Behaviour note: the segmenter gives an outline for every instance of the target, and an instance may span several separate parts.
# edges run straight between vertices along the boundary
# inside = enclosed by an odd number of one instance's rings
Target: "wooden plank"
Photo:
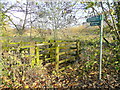
[[[78,49],[71,49],[73,50],[69,50],[65,52],[60,52],[59,55],[67,54],[68,53],[76,51]]]
[[[45,58],[45,62],[46,61],[53,59],[53,58]],[[55,59],[56,58],[54,58],[54,59]]]
[[[54,65],[56,63],[54,62],[50,63],[46,63],[45,65],[46,67],[50,65]]]
[[[29,45],[33,46],[34,46],[34,47],[30,47],[30,55],[35,55],[35,46],[35,42],[30,42],[31,44]],[[35,63],[35,58],[32,58],[31,65],[33,68],[34,66],[36,62]]]
[[[39,43],[41,44],[37,44],[34,46],[42,46],[47,44],[44,43]]]
[[[35,49],[36,49],[35,53],[36,51],[36,64],[39,65],[40,63],[40,67],[42,63],[43,62],[39,61],[39,47],[36,46]]]
[[[56,53],[55,51],[56,55],[55,59],[56,61],[56,66],[55,67],[57,72],[59,69],[59,45],[56,45]]]
[[[46,52],[48,53],[45,52],[40,53],[43,55],[55,55],[55,52],[50,52],[52,53]]]
[[[35,46],[22,46],[19,48],[30,48]]]
[[[71,65],[67,65],[69,66],[63,67],[60,69],[58,70],[61,71],[62,71],[70,67],[71,67]]]
[[[67,46],[74,45],[76,44],[76,42],[68,43],[70,42],[66,43],[61,43],[60,46],[66,46],[69,45]]]
[[[33,57],[34,56],[36,59],[36,55],[24,55],[26,57]],[[39,56],[43,56],[43,54],[39,54]]]
[[[25,57],[33,57],[32,59],[31,66],[35,64],[36,63],[37,65],[39,61],[40,63],[40,58],[39,60],[40,56],[48,55],[47,56],[47,57],[46,56],[45,61],[50,60],[54,58],[55,58],[55,62],[54,63],[56,64],[55,67],[58,72],[59,70],[59,63],[60,64],[64,63],[65,62],[75,58],[76,57],[67,58],[69,59],[60,60],[60,55],[67,54],[73,52],[77,51],[76,52],[76,54],[80,53],[78,52],[80,49],[79,43],[75,41],[71,41],[65,40],[67,41],[58,40],[60,41],[46,42],[48,41],[44,42],[36,42],[38,43],[30,42],[24,42],[10,43],[17,46],[15,47],[25,48],[30,48],[30,55],[25,55]],[[50,47],[46,48],[43,46],[47,46],[45,45],[50,45]],[[59,52],[63,50],[62,49],[64,49],[67,51],[63,52]],[[66,67],[61,68],[60,70],[64,70]],[[18,50],[16,49],[10,49],[13,50]],[[41,51],[46,51],[44,52],[39,52]],[[19,46],[16,45],[20,44]],[[50,54],[50,57],[48,57],[49,56]],[[68,67],[70,66],[66,66]],[[21,47],[20,46],[21,44]],[[41,61],[42,63],[42,60]]]
[[[52,50],[57,48],[54,47],[50,47],[52,48],[46,48],[43,50]]]
[[[66,47],[61,46],[58,48],[63,49],[68,49],[71,48],[66,46]]]
[[[59,55],[67,54],[66,53],[66,52],[60,52]]]
[[[59,64],[63,63],[64,62],[71,61],[69,60],[74,59],[74,57],[72,57],[67,59],[61,60],[60,59]]]
[[[35,42],[31,42],[30,46],[33,46],[31,47],[30,48],[30,55],[34,55],[35,53]]]
[[[23,44],[30,44],[30,42],[20,42]]]
[[[76,45],[77,49],[76,54],[76,59],[80,59],[80,55],[79,57],[80,51],[80,41],[77,41]]]
[[[20,42],[10,42],[12,43],[8,43],[11,44],[20,44]]]

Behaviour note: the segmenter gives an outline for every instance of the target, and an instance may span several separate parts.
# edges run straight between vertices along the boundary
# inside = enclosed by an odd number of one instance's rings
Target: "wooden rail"
[[[61,68],[61,64],[67,63],[69,60],[69,62],[74,61],[77,59],[79,59],[80,49],[80,42],[78,41],[50,41],[46,42],[16,42],[10,43],[8,44],[9,50],[7,51],[12,52],[14,51],[14,54],[18,52],[21,57],[22,55],[27,58],[30,57],[31,61],[29,64],[30,64],[32,68],[33,67],[36,65],[38,65],[42,67],[44,62],[44,65],[47,65],[49,63],[54,63],[55,65],[56,72],[57,71],[63,70],[68,67],[69,67],[69,65]]]

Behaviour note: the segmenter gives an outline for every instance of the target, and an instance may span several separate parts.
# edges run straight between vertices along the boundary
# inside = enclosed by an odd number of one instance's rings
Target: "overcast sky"
[[[81,9],[77,14],[78,17],[82,17],[79,19],[79,23],[82,24],[83,22],[86,22],[86,18],[81,18],[88,14],[87,13],[85,14],[85,12]],[[22,2],[22,3],[25,3],[26,2],[26,0],[1,0],[5,2],[5,1],[10,3],[13,4],[17,2]],[[15,12],[15,13],[13,13],[14,14],[14,16],[20,17],[21,19],[24,19],[24,15],[23,12]],[[12,17],[14,21],[14,22],[19,23],[20,21],[17,19],[13,17]],[[29,1],[36,1],[37,2],[37,1],[43,1],[43,0],[29,0]],[[75,1],[75,0],[65,0],[65,1]],[[95,1],[95,0],[88,0],[88,1]],[[109,2],[112,2],[113,0],[109,0]],[[85,1],[85,0],[79,0],[79,1]],[[54,1],[54,0],[49,0],[49,1]],[[102,0],[102,1],[107,1],[107,0]],[[100,0],[97,0],[100,1]],[[7,14],[10,15],[10,14]],[[63,1],[63,0],[62,0]],[[87,1],[87,0],[86,0]]]
[[[13,15],[21,18],[22,19],[24,19],[24,13],[22,12],[13,12]],[[16,3],[18,1],[23,2],[21,3],[25,3],[26,1],[26,0],[2,0],[5,2],[6,1],[7,3],[7,1],[12,4]],[[79,16],[84,17],[85,17],[86,14],[85,13],[82,9],[76,14],[76,17],[81,17]],[[81,24],[87,20],[83,18],[82,17],[79,21],[79,24]],[[17,18],[12,17],[14,22],[19,23],[19,19],[15,19]],[[34,0],[35,1],[37,2],[38,1],[38,2],[42,0]],[[81,6],[79,5],[78,5],[79,7]],[[29,0],[31,1],[33,0],[31,0]],[[10,15],[9,13],[8,15]],[[67,1],[68,0],[66,0],[66,1]],[[73,0],[73,1],[74,1],[75,0]]]

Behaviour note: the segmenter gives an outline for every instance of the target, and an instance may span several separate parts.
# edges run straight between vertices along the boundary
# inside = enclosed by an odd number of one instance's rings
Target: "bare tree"
[[[34,7],[33,9],[32,7],[33,14],[35,18],[33,19],[34,25],[34,27],[42,28],[39,30],[49,29],[50,31],[50,29],[54,31],[54,38],[57,38],[57,33],[56,31],[60,30],[60,29],[76,25],[77,23],[77,19],[76,15],[77,11],[78,11],[80,10],[76,8],[77,6],[77,2],[41,2],[43,3],[34,4],[33,8]]]
[[[42,29],[43,30],[52,30],[54,33],[54,39],[57,39],[57,31],[61,29],[77,25],[79,25],[78,20],[79,16],[77,14],[81,13],[79,12],[81,8],[77,8],[82,6],[76,1],[70,2],[66,1],[62,2],[58,1],[54,2],[41,2],[26,0],[26,3],[18,2],[12,5],[8,3],[4,9],[5,15],[7,16],[11,23],[16,29],[19,33],[21,35],[23,34],[26,28],[33,28],[33,27],[39,30],[40,33]],[[19,17],[13,14],[16,12],[16,13],[20,12],[23,13],[24,17]],[[12,20],[12,17],[18,19],[18,23],[14,22],[14,20]],[[30,36],[31,38],[32,32],[32,31],[31,31]],[[7,6],[8,5],[10,6]]]
[[[105,16],[104,20],[107,25],[109,29],[109,34],[110,32],[113,37],[114,40],[115,38],[119,41],[120,41],[120,37],[119,28],[120,27],[119,24],[119,2],[111,2],[111,3],[107,0],[107,2],[95,2],[97,3],[92,2],[86,3],[87,8],[86,6],[86,8],[89,13],[88,14],[89,17],[95,15],[99,15],[104,14],[104,18]],[[109,44],[109,41],[104,37],[103,39]]]

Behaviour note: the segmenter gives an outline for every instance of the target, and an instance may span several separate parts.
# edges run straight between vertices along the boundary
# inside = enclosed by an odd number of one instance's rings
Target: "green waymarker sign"
[[[101,24],[100,20],[99,22],[92,22],[91,21],[90,26],[100,26]]]
[[[100,54],[99,67],[99,80],[101,80],[102,72],[102,43],[103,29],[103,19],[104,21],[103,15],[99,15],[97,16],[91,17],[86,20],[86,21],[90,23],[90,26],[100,26]]]
[[[90,26],[100,26],[101,24],[101,20],[103,19],[102,15],[98,15],[98,16],[91,17],[86,20],[86,21],[90,23]]]
[[[87,22],[97,22],[102,20],[102,16],[100,15],[92,17],[91,17],[87,19]]]

